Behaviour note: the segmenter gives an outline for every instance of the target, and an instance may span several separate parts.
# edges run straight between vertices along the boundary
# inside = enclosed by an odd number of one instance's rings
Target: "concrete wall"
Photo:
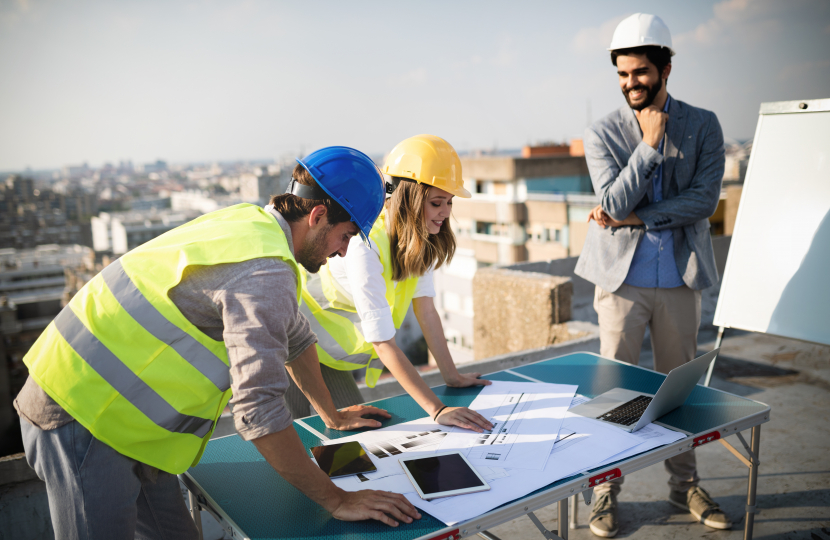
[[[473,298],[475,308],[474,323],[474,357],[479,359],[501,354],[546,346],[567,339],[568,331],[561,324],[571,319],[571,300],[573,289],[569,278],[540,273],[493,268],[478,270],[473,280]]]
[[[37,478],[34,470],[30,468],[22,453],[0,458],[0,538],[50,540],[55,537],[52,529],[45,484]]]

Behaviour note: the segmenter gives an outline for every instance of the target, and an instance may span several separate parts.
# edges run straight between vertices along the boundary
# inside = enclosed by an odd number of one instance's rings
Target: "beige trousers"
[[[616,292],[610,293],[597,286],[595,292],[594,307],[598,314],[601,356],[638,365],[641,348],[647,325],[650,329],[655,370],[663,374],[695,358],[697,346],[697,337],[701,316],[701,293],[686,286],[667,289],[663,288],[640,288],[623,284]],[[693,449],[668,459],[663,463],[670,475],[669,486],[674,491],[685,492],[699,482]],[[624,478],[599,485],[595,490],[597,495],[609,491],[619,494]]]

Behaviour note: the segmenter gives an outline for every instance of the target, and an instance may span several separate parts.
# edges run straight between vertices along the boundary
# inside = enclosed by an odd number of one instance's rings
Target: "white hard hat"
[[[620,22],[614,32],[608,51],[646,46],[656,46],[668,48],[672,56],[676,53],[672,48],[672,41],[669,29],[660,17],[651,14],[637,13]]]

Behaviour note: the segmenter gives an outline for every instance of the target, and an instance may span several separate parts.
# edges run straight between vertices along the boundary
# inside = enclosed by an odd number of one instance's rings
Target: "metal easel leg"
[[[707,373],[704,384],[704,386],[709,387],[714,368],[717,357],[710,364]],[[725,327],[721,326],[719,329],[714,348],[717,349],[721,347],[722,342],[725,330]]]
[[[744,540],[751,540],[753,535],[754,517],[756,510],[755,504],[756,500],[757,480],[759,464],[757,459],[759,455],[761,426],[759,425],[752,428],[751,435],[751,454],[755,457],[751,461],[749,475],[744,535]]]
[[[570,509],[571,513],[570,514],[569,527],[572,531],[578,528],[578,495],[574,495],[569,499],[571,505]]]
[[[199,534],[199,540],[203,540],[203,531],[202,527],[200,507],[197,498],[193,492],[188,490],[188,498],[190,507],[190,511],[192,519],[193,519]]]

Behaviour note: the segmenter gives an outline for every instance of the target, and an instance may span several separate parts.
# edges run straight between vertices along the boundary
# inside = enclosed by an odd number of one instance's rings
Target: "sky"
[[[656,13],[670,28],[676,53],[667,89],[674,98],[716,112],[727,139],[746,140],[754,134],[760,104],[767,101],[830,98],[830,3],[826,0],[567,1],[521,2],[455,1],[382,2],[378,1],[165,1],[0,0],[0,170],[46,169],[87,162],[92,166],[129,159],[138,164],[163,159],[173,163],[266,159],[309,152],[326,145],[350,145],[372,155],[383,155],[403,138],[428,132],[447,139],[457,150],[518,148],[526,144],[580,137],[586,125],[625,104],[607,50],[616,23],[634,12]]]

